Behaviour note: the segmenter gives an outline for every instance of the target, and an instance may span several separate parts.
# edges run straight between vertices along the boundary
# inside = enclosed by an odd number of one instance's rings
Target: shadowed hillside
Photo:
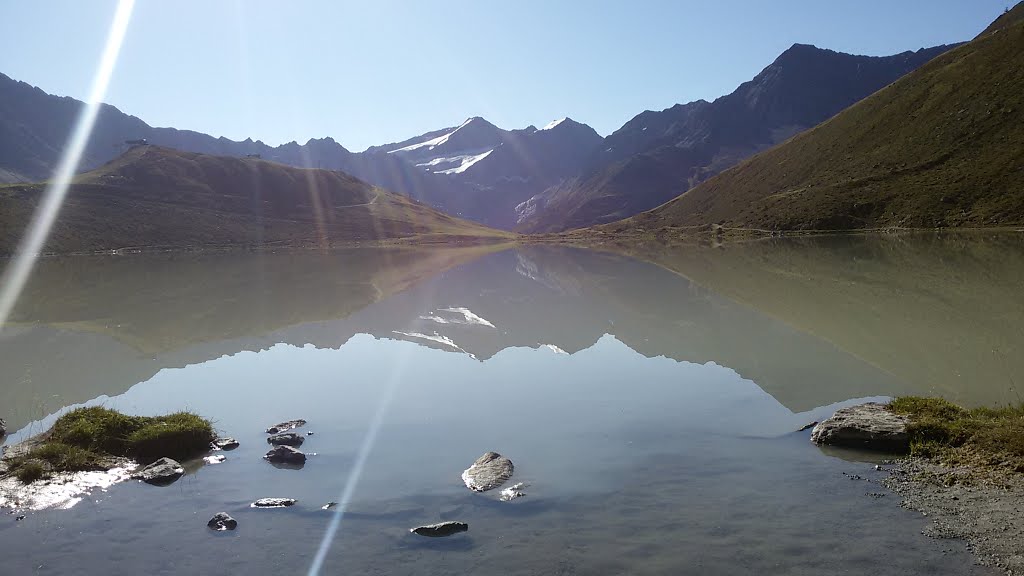
[[[137,146],[103,167],[76,177],[45,250],[60,253],[131,248],[188,248],[201,247],[283,245],[323,247],[390,240],[455,241],[484,238],[497,239],[504,234],[441,213],[408,198],[372,186],[342,172],[297,168],[262,160],[203,155],[150,146]],[[0,187],[0,253],[12,253],[44,189],[44,183]]]
[[[531,199],[519,206],[521,231],[553,232],[615,221],[656,207],[747,158],[824,121],[952,48],[940,46],[883,57],[851,55],[796,43],[755,77],[714,102],[698,101],[657,112],[649,111],[638,115],[608,137],[592,160],[592,167],[576,178]]]
[[[721,224],[730,227],[778,230],[853,229],[888,227],[967,227],[1024,224],[1024,52],[1024,22],[1019,21],[1023,10],[1019,4],[974,41],[943,55],[825,123],[710,180],[665,205],[604,228],[605,232]]]

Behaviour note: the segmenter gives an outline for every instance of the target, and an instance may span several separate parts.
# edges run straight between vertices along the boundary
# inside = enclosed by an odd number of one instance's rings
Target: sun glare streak
[[[101,102],[106,94],[123,42],[134,6],[134,0],[120,0],[114,15],[107,39],[88,97],[62,156],[53,178],[47,186],[42,199],[26,229],[14,256],[5,270],[0,285],[0,330],[2,330],[21,292],[30,276],[36,260],[43,248],[65,198],[68,188],[83,154],[96,120]]]
[[[345,513],[360,479],[367,459],[374,446],[385,415],[394,397],[399,382],[404,375],[409,358],[409,353],[402,353],[396,362],[393,373],[374,414],[365,437],[358,453],[356,461],[351,469],[343,489],[339,497],[337,511],[330,521],[312,562],[308,574],[310,576],[318,576],[327,554],[331,547],[336,534],[339,529]]]
[[[312,160],[308,150],[302,148],[301,153],[305,169],[303,172],[310,198],[310,203],[314,219],[317,245],[322,251],[329,247],[329,239],[327,233],[325,222],[324,207],[321,201],[320,189],[318,183],[318,179],[321,173],[313,171]]]

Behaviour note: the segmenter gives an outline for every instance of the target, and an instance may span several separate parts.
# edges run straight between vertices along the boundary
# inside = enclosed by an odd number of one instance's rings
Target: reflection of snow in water
[[[555,345],[551,344],[544,344],[540,347],[546,348],[552,351],[557,354],[569,355],[565,350],[564,350]]]
[[[480,325],[495,328],[494,324],[472,312],[468,308],[460,307],[455,307],[451,308],[446,308],[438,309],[437,312],[446,312],[459,314],[462,318],[446,318],[436,315],[421,316],[420,319],[433,321],[442,324],[451,324]]]
[[[476,357],[459,346],[451,339],[436,332],[432,335],[428,335],[416,332],[411,332],[393,331],[393,333],[412,338],[416,338],[438,343],[451,348],[457,351],[465,353],[475,359]]]
[[[121,466],[107,471],[95,471],[55,474],[52,478],[35,482],[27,485],[23,484],[13,476],[0,480],[0,508],[7,508],[19,510],[68,509],[79,503],[95,489],[103,491],[117,483],[127,480],[134,465],[126,460]]]

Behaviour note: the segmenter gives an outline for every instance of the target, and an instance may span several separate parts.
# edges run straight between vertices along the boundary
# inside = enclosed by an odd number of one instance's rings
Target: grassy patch
[[[142,460],[152,460],[164,456],[177,459],[186,459],[206,451],[215,436],[211,423],[197,415],[187,412],[180,412],[158,417],[130,416],[110,409],[99,407],[87,407],[71,411],[57,419],[50,431],[44,435],[43,442],[24,455],[11,459],[10,472],[23,481],[29,482],[47,475],[51,472],[68,472],[105,469],[111,457],[126,457]]]
[[[889,407],[896,413],[908,416],[911,421],[908,430],[911,440],[911,455],[936,459],[950,465],[993,466],[1024,473],[1024,404],[997,408],[977,408],[968,410],[939,398],[901,397],[893,400]]]
[[[42,463],[35,461],[29,461],[18,467],[14,473],[19,480],[26,484],[43,478],[47,476],[48,472]]]

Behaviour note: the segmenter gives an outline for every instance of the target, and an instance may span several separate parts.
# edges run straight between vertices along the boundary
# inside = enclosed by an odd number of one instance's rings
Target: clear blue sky
[[[505,128],[540,125],[567,115],[607,135],[640,111],[726,94],[767,65],[796,41],[856,54],[882,55],[971,39],[1013,2],[1009,0],[715,0],[584,1],[546,0],[364,0],[360,1],[138,0],[106,101],[154,126],[174,126],[237,139],[252,137],[273,144],[330,135],[351,150],[401,139],[480,115]],[[0,0],[0,72],[59,95],[84,98],[113,13],[113,0]]]

